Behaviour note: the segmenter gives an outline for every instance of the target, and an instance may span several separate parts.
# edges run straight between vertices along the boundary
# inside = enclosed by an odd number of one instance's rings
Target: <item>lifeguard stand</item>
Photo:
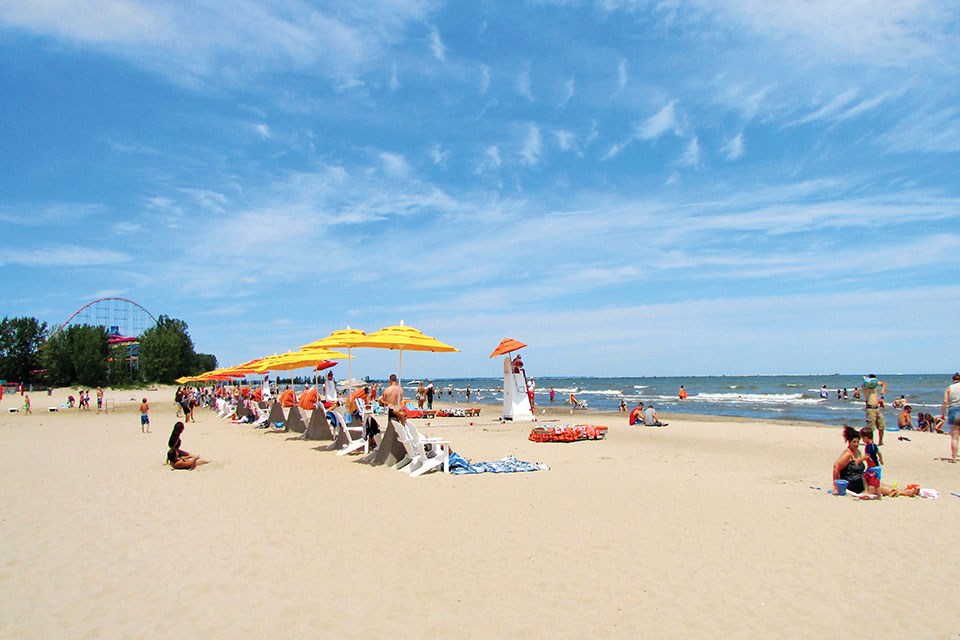
[[[533,421],[534,417],[531,409],[530,402],[527,392],[527,382],[525,371],[521,368],[518,373],[514,371],[511,359],[508,354],[504,360],[503,403],[503,418],[507,420],[520,421],[528,420]]]

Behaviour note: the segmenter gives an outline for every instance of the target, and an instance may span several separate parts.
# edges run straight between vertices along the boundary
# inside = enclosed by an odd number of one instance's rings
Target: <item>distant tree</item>
[[[196,356],[196,367],[194,374],[202,373],[216,369],[218,364],[216,356],[212,354],[197,353]]]
[[[47,341],[43,349],[43,361],[46,367],[48,378],[53,384],[61,386],[75,384],[87,386],[98,386],[107,383],[109,346],[108,341],[109,337],[105,328],[100,326],[80,325],[73,325],[59,332]]]
[[[138,370],[137,365],[129,360],[128,345],[121,343],[113,345],[110,349],[108,359],[108,372],[109,384],[112,386],[122,386],[129,385],[138,380]]]
[[[139,357],[139,370],[142,378],[147,382],[173,383],[176,378],[193,373],[197,366],[197,357],[189,334],[187,325],[184,321],[161,315],[158,319],[156,325],[144,332],[140,338]]]
[[[39,377],[37,371],[43,367],[40,353],[40,347],[47,338],[47,324],[31,317],[20,317],[12,318],[4,317],[0,322],[0,379],[14,381],[31,382]]]

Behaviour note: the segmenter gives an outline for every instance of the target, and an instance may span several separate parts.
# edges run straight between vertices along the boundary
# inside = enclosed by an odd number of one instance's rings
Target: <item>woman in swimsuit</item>
[[[863,493],[866,487],[864,475],[866,468],[865,461],[869,460],[869,456],[860,453],[860,433],[851,426],[844,426],[843,436],[847,446],[838,458],[833,467],[833,478],[834,490],[837,491],[836,483],[838,479],[848,480],[847,490],[854,493]],[[878,489],[880,495],[894,497],[901,495],[908,496],[916,496],[919,491],[918,487],[904,490],[896,490],[887,484],[880,483]]]
[[[178,421],[174,427],[168,442],[168,447],[167,462],[175,469],[194,469],[198,464],[204,464],[206,461],[199,460],[199,456],[194,456],[187,452],[180,449],[181,444],[181,440],[180,436],[185,427],[183,422]]]

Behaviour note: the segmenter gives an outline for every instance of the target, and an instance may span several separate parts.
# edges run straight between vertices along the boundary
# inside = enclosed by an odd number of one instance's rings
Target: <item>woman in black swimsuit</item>
[[[199,456],[193,456],[187,452],[180,449],[181,444],[181,440],[180,436],[185,427],[183,422],[178,421],[174,427],[168,442],[167,462],[175,469],[191,469],[195,468],[197,464],[203,462],[199,460]]]
[[[843,433],[847,446],[838,458],[833,467],[833,478],[834,490],[837,491],[836,483],[838,479],[848,480],[847,490],[854,493],[863,493],[865,488],[864,474],[866,467],[865,461],[869,460],[869,456],[861,453],[859,448],[860,442],[860,434],[854,427],[844,426]],[[916,496],[920,489],[914,488],[903,490],[894,490],[891,486],[881,483],[879,487],[879,495],[895,497],[899,495]]]

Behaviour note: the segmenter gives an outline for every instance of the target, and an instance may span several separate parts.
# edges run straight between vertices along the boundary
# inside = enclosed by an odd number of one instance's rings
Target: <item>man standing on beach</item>
[[[432,381],[429,381],[426,390],[426,395],[427,409],[432,409],[433,402],[435,390]]]
[[[885,422],[882,410],[882,398],[887,389],[885,382],[878,380],[875,374],[871,374],[864,378],[862,386],[865,405],[866,426],[873,428],[878,432],[878,438],[877,442],[878,446],[882,446],[885,428]]]
[[[388,420],[393,419],[397,419],[403,422],[403,418],[398,413],[402,404],[402,389],[400,388],[396,374],[391,374],[389,380],[389,385],[383,392],[380,398],[380,404],[388,407]]]

